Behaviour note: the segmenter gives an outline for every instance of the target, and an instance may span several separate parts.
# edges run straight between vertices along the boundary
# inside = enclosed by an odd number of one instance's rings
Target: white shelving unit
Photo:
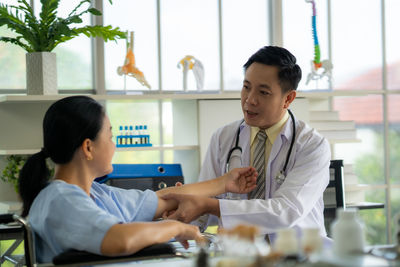
[[[117,153],[124,153],[130,151],[172,151],[174,162],[181,162],[185,178],[189,182],[194,182],[197,178],[201,164],[202,158],[208,145],[210,135],[219,127],[210,123],[209,117],[217,118],[221,125],[232,120],[231,116],[222,116],[219,109],[210,115],[207,110],[211,106],[218,106],[219,100],[224,105],[230,105],[229,110],[237,110],[240,114],[240,92],[211,93],[157,92],[149,92],[127,95],[89,95],[102,103],[109,101],[119,101],[123,104],[135,101],[152,100],[171,101],[173,121],[173,145],[133,148],[117,148]],[[0,123],[1,127],[0,146],[0,169],[4,168],[4,157],[13,154],[34,154],[42,148],[42,122],[45,112],[52,103],[69,95],[28,96],[24,95],[0,95]],[[339,91],[335,92],[299,92],[292,108],[299,119],[309,122],[309,110],[330,109],[328,104],[330,97],[343,96],[359,96],[378,93],[378,91]],[[331,144],[340,143],[360,142],[360,140],[345,140],[330,140]],[[0,189],[0,194],[5,193]]]
[[[156,151],[177,150],[195,150],[199,148],[199,146],[195,145],[180,146],[168,145],[164,145],[162,146],[140,147],[126,147],[128,148],[118,147],[117,146],[116,151],[120,152],[129,151]],[[39,149],[15,149],[13,150],[0,150],[0,155],[28,155],[33,154],[39,152]]]

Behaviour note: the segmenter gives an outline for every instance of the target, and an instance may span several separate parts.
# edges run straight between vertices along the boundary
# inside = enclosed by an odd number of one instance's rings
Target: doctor
[[[296,90],[301,77],[301,69],[296,63],[296,58],[286,49],[273,46],[265,46],[250,57],[244,66],[245,74],[241,96],[241,103],[244,119],[229,124],[217,130],[212,137],[199,177],[200,181],[220,176],[232,168],[242,166],[253,166],[258,170],[257,187],[247,195],[224,195],[219,198],[210,198],[185,195],[170,194],[165,198],[178,200],[180,206],[169,218],[189,222],[204,214],[214,214],[222,227],[231,228],[238,224],[245,223],[260,225],[261,234],[269,234],[269,238],[273,241],[277,230],[283,228],[295,228],[318,227],[322,236],[326,236],[323,213],[323,193],[329,182],[330,149],[327,140],[301,120],[297,119],[290,111],[289,107],[296,97]],[[209,217],[208,224],[213,222],[213,218]]]

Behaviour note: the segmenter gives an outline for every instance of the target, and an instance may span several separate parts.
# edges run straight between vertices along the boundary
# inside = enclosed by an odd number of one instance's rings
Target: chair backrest
[[[343,164],[343,160],[331,160],[330,167],[331,176],[330,177],[330,181],[327,188],[334,188],[335,194],[336,209],[337,208],[341,207],[345,208],[345,192],[344,188],[343,171],[344,166]]]
[[[325,227],[329,236],[331,236],[330,230],[332,222],[333,222],[336,216],[336,208],[345,208],[345,196],[343,176],[343,160],[331,160],[330,167],[330,180],[328,185],[324,193],[324,206],[325,204],[324,215]]]

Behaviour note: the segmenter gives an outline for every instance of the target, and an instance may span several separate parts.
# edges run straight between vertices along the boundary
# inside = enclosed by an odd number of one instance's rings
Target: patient
[[[176,221],[167,220],[158,222],[149,222],[158,218],[166,211],[177,208],[176,200],[165,200],[160,197],[168,193],[191,194],[206,196],[214,196],[228,191],[238,193],[246,193],[255,188],[257,173],[252,167],[236,169],[225,175],[206,182],[168,188],[155,192],[151,191],[129,190],[112,187],[94,182],[95,177],[100,177],[112,172],[112,159],[115,149],[110,122],[102,106],[90,97],[84,96],[72,96],[57,101],[46,112],[43,123],[43,136],[44,146],[41,151],[29,158],[20,173],[19,190],[23,203],[23,216],[29,215],[29,221],[35,233],[38,262],[51,262],[53,257],[71,248],[109,256],[131,254],[149,245],[165,242],[174,237],[187,248],[187,240],[200,241],[202,237],[197,227]],[[49,157],[55,164],[55,177],[50,177],[45,161]]]

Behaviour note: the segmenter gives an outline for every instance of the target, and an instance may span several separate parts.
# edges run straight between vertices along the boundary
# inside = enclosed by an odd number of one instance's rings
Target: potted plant
[[[5,25],[18,36],[14,37],[0,36],[0,41],[11,43],[19,46],[27,51],[26,58],[27,88],[28,94],[57,94],[57,82],[56,55],[52,52],[55,47],[61,43],[65,42],[83,34],[89,37],[102,37],[104,41],[122,39],[126,38],[126,34],[117,27],[96,25],[90,26],[76,27],[76,25],[82,23],[82,15],[89,13],[95,16],[102,16],[101,12],[91,5],[91,0],[82,0],[69,14],[66,18],[57,17],[57,12],[60,0],[41,0],[42,8],[39,17],[36,17],[30,4],[25,0],[18,0],[18,5],[12,5],[0,4],[0,27]]]
[[[11,155],[6,157],[6,165],[3,170],[0,174],[0,180],[4,182],[9,183],[13,186],[16,192],[18,193],[18,185],[19,173],[29,156],[27,155]],[[48,168],[49,168],[51,177],[54,173],[54,166],[48,162],[46,162]]]

